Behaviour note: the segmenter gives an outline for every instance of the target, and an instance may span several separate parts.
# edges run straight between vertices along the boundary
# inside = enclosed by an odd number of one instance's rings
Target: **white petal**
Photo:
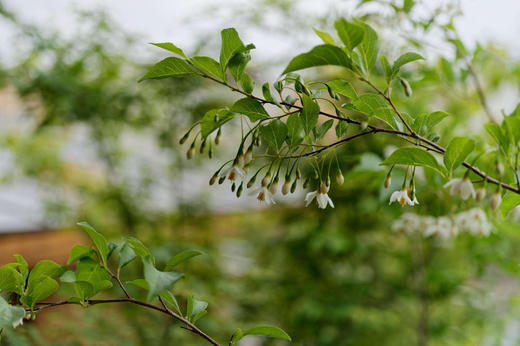
[[[331,207],[334,208],[334,205],[332,201],[328,195],[326,195],[328,201]]]
[[[398,201],[400,197],[401,191],[397,191],[393,192],[390,198],[390,200],[389,204],[391,204],[393,202]]]
[[[316,198],[317,198],[319,208],[324,209],[327,207],[327,196],[328,195],[319,193]]]
[[[304,201],[306,202],[306,206],[308,206],[316,196],[318,193],[317,191],[313,191],[308,193],[307,194]]]
[[[445,189],[447,187],[453,186],[452,185],[456,184],[462,180],[461,178],[455,178],[453,179],[452,179],[445,184],[444,185]]]

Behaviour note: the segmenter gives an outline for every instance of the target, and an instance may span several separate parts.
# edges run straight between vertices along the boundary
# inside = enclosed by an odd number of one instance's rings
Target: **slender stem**
[[[431,147],[430,150],[437,152],[439,154],[444,155],[445,149],[436,143],[421,136],[414,132],[404,119],[391,100],[381,91],[374,85],[367,80],[373,88],[381,94],[394,110],[408,130],[408,132],[377,127],[373,125],[368,125],[368,128],[372,130],[377,130],[374,132],[391,133],[400,136],[414,139]],[[461,164],[488,182],[499,186],[514,193],[520,194],[520,187],[514,187],[489,176],[478,168],[465,161]],[[201,73],[202,77],[207,78],[225,86],[236,92],[237,92],[254,99],[262,103],[267,103],[274,104],[274,103],[241,90],[211,76]],[[351,124],[361,125],[361,122],[347,117],[342,117],[322,111],[320,109],[320,114],[332,119],[335,119],[339,121],[344,121]],[[292,105],[282,101],[280,104],[299,110],[303,110],[303,106]],[[419,146],[418,142],[413,144]]]
[[[88,305],[93,305],[115,303],[129,303],[141,306],[150,309],[161,312],[170,316],[179,321],[185,325],[186,329],[198,335],[206,340],[213,345],[220,346],[220,344],[208,335],[206,334],[195,325],[183,317],[168,309],[161,298],[159,298],[164,307],[161,307],[131,298],[118,298],[116,299],[92,300],[87,300]],[[33,311],[41,311],[49,308],[66,305],[77,304],[72,302],[66,301],[60,301],[58,302],[52,302],[47,303],[43,302],[36,304],[39,306]]]

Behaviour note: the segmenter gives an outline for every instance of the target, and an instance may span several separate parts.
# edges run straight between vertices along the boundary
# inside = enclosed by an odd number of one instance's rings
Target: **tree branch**
[[[141,306],[150,309],[161,312],[170,316],[179,321],[185,325],[187,329],[203,338],[213,345],[220,346],[220,344],[189,321],[183,317],[175,313],[166,307],[163,300],[159,298],[162,304],[163,304],[163,308],[141,301],[131,298],[118,298],[116,299],[92,300],[85,301],[90,305],[93,305],[115,303],[129,303]],[[66,305],[77,305],[77,303],[66,301],[60,301],[58,302],[44,302],[38,303],[38,308],[34,310],[37,312],[50,308]]]
[[[410,132],[406,132],[397,130],[382,128],[368,124],[368,128],[375,131],[373,132],[369,131],[363,133],[372,133],[376,132],[389,133],[418,140],[418,141],[431,147],[430,150],[437,152],[439,154],[444,155],[445,151],[445,148],[419,135],[412,130],[406,122],[391,100],[383,94],[383,95],[403,122]],[[462,165],[470,170],[474,173],[490,183],[500,186],[505,189],[515,193],[520,194],[520,188],[516,188],[489,176],[478,168],[464,161]],[[213,77],[200,72],[201,76],[223,85],[234,91],[256,100],[264,104],[274,104],[274,103],[253,95],[230,85]],[[322,111],[320,109],[320,114],[332,119],[343,121],[360,126],[362,122],[346,117],[342,117]],[[283,101],[280,104],[299,110],[303,110],[303,107],[289,104]],[[378,90],[378,93],[382,93],[376,86],[370,83],[375,90]],[[417,146],[421,146],[420,143],[413,143]]]

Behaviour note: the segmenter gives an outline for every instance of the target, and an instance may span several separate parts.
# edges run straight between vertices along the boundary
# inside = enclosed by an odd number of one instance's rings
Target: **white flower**
[[[391,196],[389,204],[390,204],[396,201],[403,206],[407,204],[413,206],[416,202],[416,198],[413,202],[409,197],[406,188],[404,188],[398,191],[394,191]]]
[[[12,323],[12,327],[15,328],[19,326],[19,325],[23,325],[23,321],[24,317],[20,318],[20,319],[15,321]]]
[[[435,223],[426,228],[424,235],[425,237],[432,236],[438,237],[444,240],[448,239],[452,236],[456,236],[458,233],[458,229],[456,225],[452,221],[449,217],[438,217]]]
[[[334,205],[332,201],[328,195],[328,190],[329,190],[328,186],[324,183],[322,183],[319,188],[315,191],[307,193],[306,197],[305,198],[306,206],[308,206],[315,197],[319,208],[324,209],[330,204],[331,207],[334,208]]]
[[[444,187],[450,187],[450,195],[458,195],[464,200],[468,199],[470,196],[475,198],[475,191],[472,182],[466,177],[462,178],[456,178],[452,179],[445,184]]]
[[[225,169],[220,173],[220,177],[227,177],[229,180],[234,181],[238,178],[241,180],[245,177],[246,174],[243,168],[242,168],[237,165],[232,166]]]
[[[269,205],[272,204],[276,204],[275,200],[273,198],[273,194],[268,190],[270,189],[266,186],[262,186],[249,192],[250,195],[257,195],[257,198],[260,202],[264,202]]]
[[[421,224],[422,218],[416,214],[412,213],[404,213],[401,217],[392,224],[392,231],[397,232],[411,233],[416,231],[420,228]]]
[[[419,204],[419,203],[416,196],[415,195],[412,201],[413,205],[418,204]]]
[[[502,196],[501,196],[500,192],[497,192],[493,194],[490,199],[490,208],[493,210],[495,210],[499,208],[501,204],[502,200]]]
[[[457,226],[471,234],[476,235],[488,236],[491,232],[493,226],[489,222],[485,213],[482,209],[478,208],[474,208],[465,212],[461,212],[455,216],[455,222]]]

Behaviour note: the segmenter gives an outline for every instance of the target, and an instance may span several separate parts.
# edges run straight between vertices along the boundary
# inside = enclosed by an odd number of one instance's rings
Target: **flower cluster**
[[[434,216],[423,216],[412,213],[405,213],[397,220],[393,224],[391,229],[395,232],[401,232],[409,234],[418,232],[425,237],[433,237],[445,240],[456,236],[463,231],[473,235],[482,236],[488,236],[492,230],[492,225],[488,220],[484,211],[479,208],[474,208],[469,210],[448,216],[432,217]]]

